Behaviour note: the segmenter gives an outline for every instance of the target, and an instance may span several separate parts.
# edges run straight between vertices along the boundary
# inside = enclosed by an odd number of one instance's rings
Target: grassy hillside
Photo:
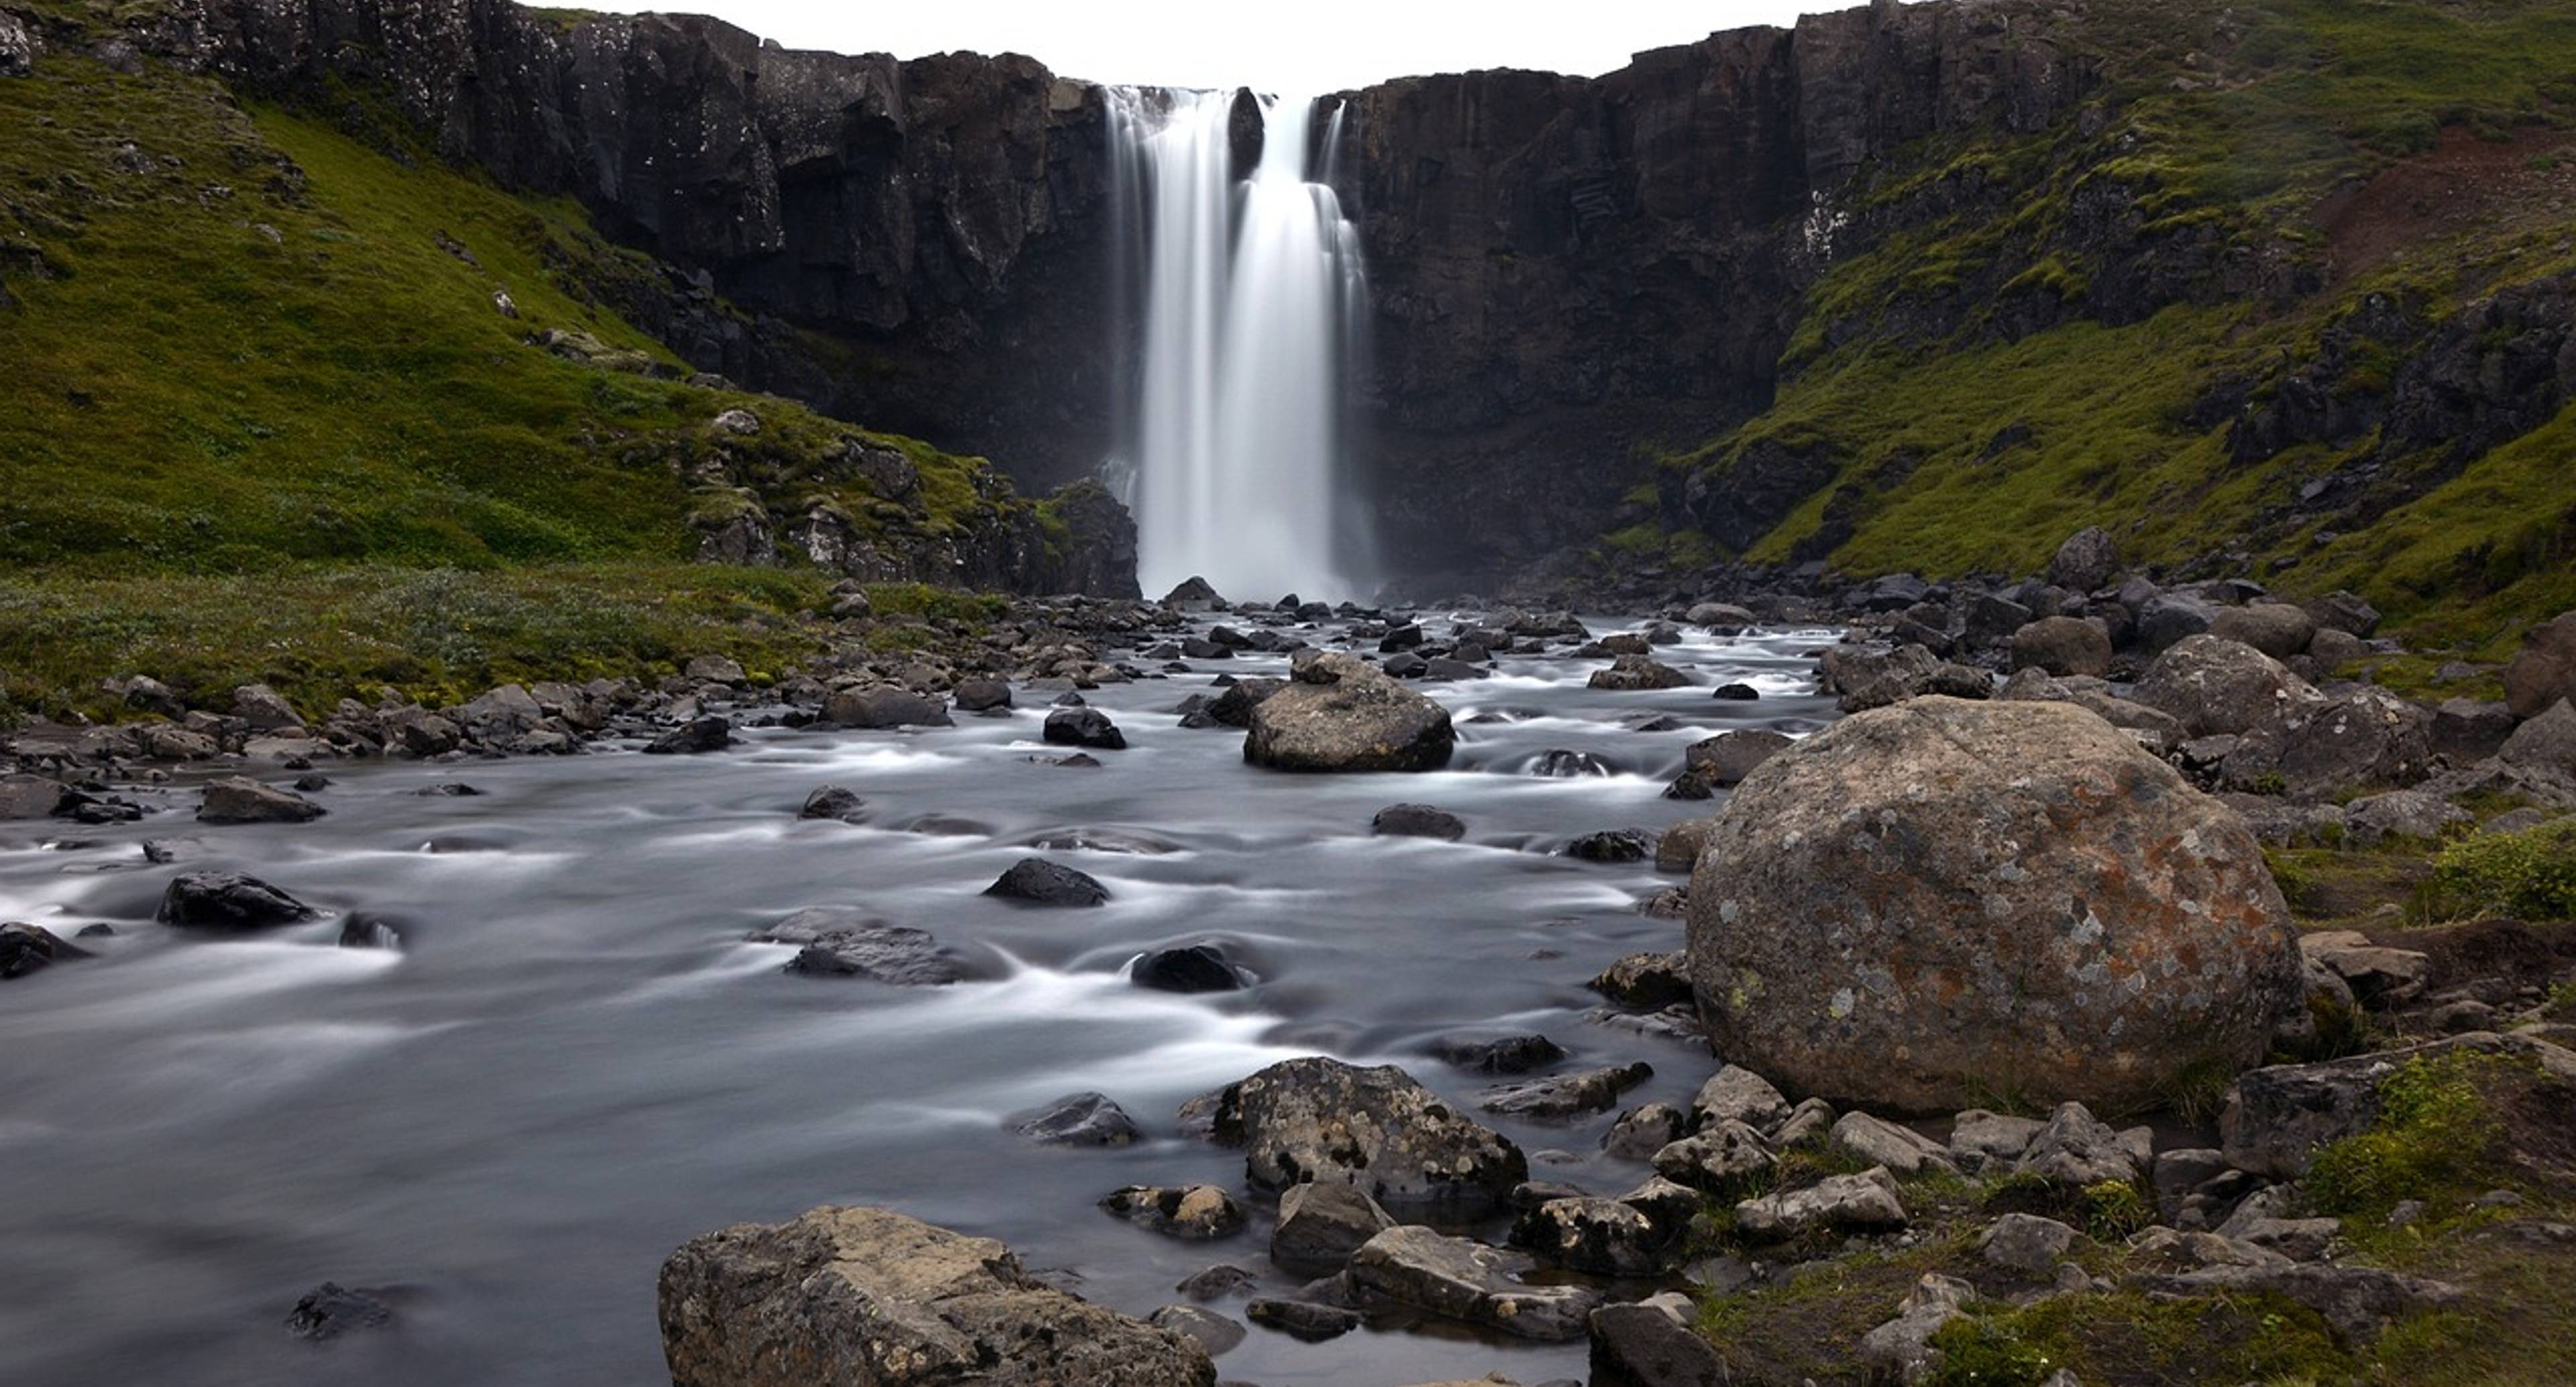
[[[1662,460],[1666,524],[1614,536],[1614,549],[1667,548],[1685,563],[1717,552],[1678,499],[1689,485],[1722,495],[1735,471],[1782,452],[1829,459],[1829,479],[1739,555],[1769,562],[1825,558],[1847,572],[2034,572],[2072,529],[2104,524],[2136,561],[2253,575],[2293,592],[2355,587],[2423,636],[2475,649],[2498,647],[2531,618],[2576,605],[2576,410],[2472,455],[2391,435],[2381,418],[2451,373],[2475,380],[2510,352],[2524,325],[2503,324],[2430,360],[2444,328],[2480,300],[2576,271],[2576,6],[2561,0],[2276,0],[2231,4],[2096,0],[2067,23],[2106,78],[2086,114],[2036,137],[1973,133],[1931,140],[1855,181],[1840,253],[1810,290],[1773,407],[1704,447]],[[2271,451],[2236,446],[2235,421],[2310,383],[2365,427]]]
[[[703,528],[760,505],[796,515],[823,506],[891,553],[1038,513],[980,463],[837,424],[777,399],[695,384],[662,346],[584,296],[564,266],[619,258],[573,206],[517,196],[432,157],[360,92],[312,112],[240,105],[218,84],[148,59],[119,69],[88,54],[123,11],[54,1],[10,0],[52,26],[32,76],[0,80],[0,557],[13,579],[0,608],[0,695],[25,705],[79,704],[100,674],[139,671],[215,687],[263,676],[318,696],[386,683],[471,687],[496,675],[643,671],[710,649],[769,659],[825,607],[830,575],[807,567],[752,573],[694,564]],[[851,455],[854,445],[899,451],[918,475],[899,497],[882,496]],[[710,428],[719,413],[748,407],[763,424],[750,440]]]

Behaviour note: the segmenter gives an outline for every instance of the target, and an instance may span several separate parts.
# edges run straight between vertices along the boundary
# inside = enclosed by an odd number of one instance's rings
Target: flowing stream
[[[1345,393],[1367,291],[1356,233],[1329,184],[1311,179],[1308,163],[1315,103],[1297,98],[1262,101],[1263,143],[1257,166],[1238,182],[1229,137],[1235,93],[1114,90],[1110,96],[1113,178],[1125,226],[1117,241],[1129,297],[1143,315],[1133,345],[1140,375],[1125,403],[1143,587],[1158,594],[1197,574],[1227,592],[1268,597],[1299,589],[1331,599],[1363,595],[1365,543],[1341,475],[1346,450]],[[1329,152],[1339,141],[1341,108],[1336,106],[1320,145]]]
[[[198,826],[182,786],[144,823],[95,830],[12,824],[0,838],[0,915],[71,933],[107,921],[97,957],[0,984],[0,1156],[14,1187],[0,1214],[0,1381],[23,1387],[317,1384],[632,1387],[663,1381],[653,1284],[663,1256],[691,1235],[833,1203],[875,1203],[1004,1241],[1096,1300],[1139,1315],[1170,1301],[1181,1277],[1218,1261],[1259,1272],[1264,1295],[1299,1285],[1266,1262],[1267,1217],[1235,1239],[1185,1244],[1116,1221],[1094,1202],[1122,1184],[1242,1183],[1241,1155],[1173,1135],[1182,1100],[1298,1053],[1397,1064],[1463,1104],[1491,1081],[1429,1059],[1426,1042],[1459,1029],[1540,1030],[1573,1052],[1567,1069],[1644,1058],[1659,1074],[1626,1102],[1685,1099],[1712,1067],[1705,1052],[1593,1020],[1583,980],[1623,953],[1678,948],[1682,927],[1636,908],[1673,877],[1551,856],[1572,835],[1709,812],[1659,797],[1689,743],[1730,726],[1817,727],[1831,706],[1808,692],[1811,632],[1682,644],[1658,652],[1699,684],[1656,694],[1590,691],[1591,660],[1505,657],[1495,679],[1426,687],[1459,717],[1459,755],[1439,774],[1297,777],[1245,766],[1239,731],[1181,729],[1170,709],[1217,673],[1280,673],[1277,657],[1240,658],[1087,694],[1131,739],[1094,771],[1036,763],[1044,702],[917,733],[753,730],[729,753],[329,766],[328,817],[304,826]],[[1481,1341],[1461,1329],[1383,1324],[1316,1346],[1257,1329],[1219,1364],[1229,1379],[1374,1387],[1506,1371],[1526,1382],[1582,1374],[1584,1346]],[[843,902],[930,931],[983,967],[985,980],[919,990],[782,973],[791,950],[742,940],[799,908]],[[406,922],[403,951],[337,948],[338,918],[246,939],[184,937],[150,919],[175,872],[245,869],[331,910],[371,909]],[[1114,898],[1100,910],[1018,909],[978,894],[1037,840],[1078,828],[1144,834],[1169,852],[1046,851],[1103,879]],[[1125,1151],[1045,1149],[1005,1131],[1005,1115],[1084,1088],[1116,1097],[1154,1136]],[[1533,1153],[1533,1175],[1618,1193],[1646,1172],[1599,1155],[1607,1115],[1562,1128],[1486,1118]],[[1214,938],[1261,979],[1242,993],[1182,997],[1135,988],[1122,971],[1141,949]],[[323,1280],[394,1291],[398,1324],[314,1346],[281,1328],[295,1298]],[[1393,801],[1435,802],[1468,820],[1465,843],[1371,837],[1370,816]],[[832,782],[867,797],[865,825],[796,819],[807,791]],[[1527,773],[1550,748],[1595,752],[1619,773],[1562,780]],[[1762,702],[1713,701],[1711,684],[1754,683]],[[460,799],[415,793],[453,779],[485,792]],[[147,864],[144,839],[170,842],[176,863]],[[1660,712],[1675,730],[1631,730]]]

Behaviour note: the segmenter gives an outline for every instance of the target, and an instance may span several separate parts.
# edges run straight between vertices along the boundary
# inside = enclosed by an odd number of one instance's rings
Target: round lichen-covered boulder
[[[1359,658],[1348,654],[1300,652],[1292,667],[1292,681],[1251,708],[1244,751],[1246,761],[1280,770],[1320,772],[1437,770],[1448,763],[1456,741],[1450,715],[1440,704],[1407,688]]]
[[[1798,1093],[1914,1111],[1951,1111],[2004,1093],[2043,1104],[2075,1099],[2114,1110],[2153,1104],[2195,1065],[2259,1063],[2277,1022],[2301,1004],[2301,963],[2289,914],[2247,825],[2098,717],[2074,705],[1930,698],[1856,715],[1772,759],[1746,779],[1716,817],[1693,876],[1688,946],[1690,977],[1717,1053]]]

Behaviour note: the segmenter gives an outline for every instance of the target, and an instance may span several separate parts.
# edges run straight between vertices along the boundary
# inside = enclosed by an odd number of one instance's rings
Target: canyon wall
[[[187,0],[157,45],[254,93],[361,116],[383,101],[441,157],[482,166],[507,185],[579,198],[605,232],[658,261],[658,273],[597,286],[698,365],[848,417],[991,458],[1026,484],[1049,485],[1089,473],[1109,448],[1116,365],[1111,204],[1102,92],[1023,57],[956,54],[912,60],[785,51],[721,21],[687,16],[572,16],[491,0]],[[1334,175],[1363,228],[1373,284],[1373,349],[1361,385],[1365,463],[1391,568],[1472,580],[1517,568],[1615,524],[1655,454],[1690,448],[1768,403],[1780,354],[1841,223],[1834,195],[1859,168],[1907,143],[1961,127],[2041,128],[2071,111],[2096,78],[2050,37],[2057,10],[2036,0],[1898,5],[1875,6],[1655,51],[1599,80],[1510,71],[1400,79],[1340,97],[1352,105]]]

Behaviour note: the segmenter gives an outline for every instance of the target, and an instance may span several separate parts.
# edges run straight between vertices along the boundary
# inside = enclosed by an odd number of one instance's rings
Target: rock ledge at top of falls
[[[1755,768],[1716,816],[1693,875],[1688,951],[1691,980],[1717,1052],[1797,1093],[1918,1112],[1955,1110],[1996,1091],[2131,1110],[2154,1106],[2187,1068],[2212,1061],[2239,1069],[2262,1060],[2275,1027],[2302,1004],[2302,966],[2289,913],[2245,821],[2097,717],[2073,705],[1923,698],[1852,716]]]
[[[658,1290],[661,1331],[673,1387],[920,1387],[969,1379],[992,1387],[1042,1387],[1079,1382],[1089,1387],[1212,1387],[1215,1365],[1197,1343],[1043,1285],[997,1240],[968,1237],[882,1208],[825,1206],[780,1225],[741,1225],[693,1239],[674,1252],[661,1269]]]
[[[1292,681],[1252,708],[1244,749],[1245,761],[1275,769],[1318,772],[1437,770],[1448,763],[1456,740],[1449,712],[1438,703],[1407,688],[1358,657],[1344,653],[1302,651],[1296,656]]]

